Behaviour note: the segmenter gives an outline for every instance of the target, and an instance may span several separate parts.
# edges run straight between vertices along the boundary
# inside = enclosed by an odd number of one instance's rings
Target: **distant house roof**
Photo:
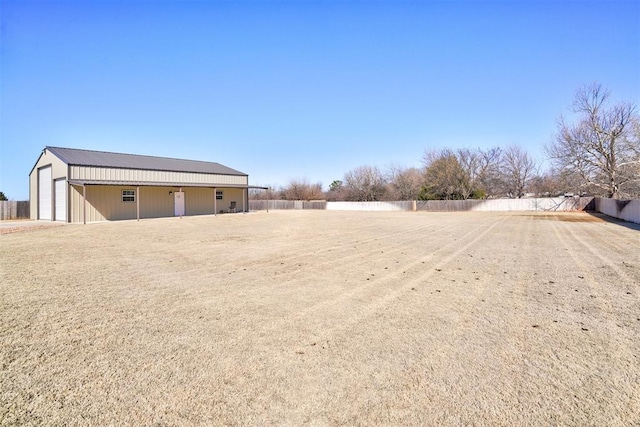
[[[189,172],[224,175],[234,175],[247,176],[247,174],[233,169],[218,163],[193,160],[189,160],[130,154],[126,154],[78,149],[55,147],[46,147],[44,148],[69,165],[135,169],[169,171],[176,172]]]

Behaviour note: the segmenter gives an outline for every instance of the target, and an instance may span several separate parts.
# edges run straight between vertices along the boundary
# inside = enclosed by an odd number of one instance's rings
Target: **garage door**
[[[59,179],[55,181],[55,215],[54,219],[57,221],[62,221],[66,222],[67,218],[66,199],[66,179]]]
[[[38,219],[47,220],[51,220],[52,204],[52,184],[51,180],[52,176],[52,171],[51,166],[38,169]]]

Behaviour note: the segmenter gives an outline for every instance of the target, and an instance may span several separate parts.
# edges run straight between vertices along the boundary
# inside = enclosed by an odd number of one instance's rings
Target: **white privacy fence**
[[[467,200],[394,201],[358,202],[336,201],[319,201],[249,200],[249,210],[312,209],[343,211],[423,211],[442,212],[483,211],[487,212],[500,211],[549,212],[587,211],[600,212],[612,217],[640,224],[640,200],[618,200],[595,197],[569,197],[567,198],[533,198],[511,199]]]
[[[382,201],[362,202],[340,201],[299,201],[277,200],[249,200],[249,210],[313,209],[353,211],[564,211],[589,210],[588,205],[593,202],[593,197],[584,197],[582,198],[550,198],[528,199],[501,199],[479,200],[441,200],[419,201]]]
[[[596,206],[589,206],[593,204],[593,197],[584,197],[580,198],[542,198],[508,199],[468,200],[443,200],[421,201],[416,202],[418,211],[483,211],[487,212],[500,211],[526,211],[530,212],[543,211],[574,211],[593,210]]]
[[[596,198],[595,203],[597,211],[612,217],[635,223],[640,223],[640,200],[621,200],[601,198]]]

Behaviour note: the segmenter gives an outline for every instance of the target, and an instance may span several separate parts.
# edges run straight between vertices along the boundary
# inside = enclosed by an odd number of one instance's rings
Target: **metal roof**
[[[53,154],[69,165],[134,169],[167,171],[176,172],[188,172],[225,175],[230,175],[249,176],[244,173],[215,162],[210,162],[141,155],[127,154],[57,147],[47,147],[44,148]]]

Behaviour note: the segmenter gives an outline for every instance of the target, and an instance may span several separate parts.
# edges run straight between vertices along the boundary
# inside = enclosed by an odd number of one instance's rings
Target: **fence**
[[[570,197],[568,198],[496,199],[484,200],[446,200],[412,201],[358,202],[295,201],[279,200],[249,200],[249,210],[266,210],[299,209],[341,210],[356,211],[429,211],[434,212],[477,211],[523,211],[527,212],[596,211],[612,217],[640,224],[640,200],[618,200],[595,197]]]
[[[640,224],[640,200],[621,200],[602,198],[597,197],[595,200],[596,209],[597,211],[612,217]]]
[[[30,206],[29,201],[0,201],[0,220],[28,219],[30,216]]]
[[[357,202],[349,202],[341,201],[331,202],[319,201],[313,202],[278,200],[249,200],[249,210],[263,210],[270,209],[274,210],[289,209],[314,209],[360,211],[443,211],[447,212],[456,211],[572,211],[595,210],[594,197],[584,197],[582,198],[553,198],[519,199],[466,200],[401,201]]]
[[[291,210],[296,209],[376,211],[443,211],[447,212],[456,211],[596,211],[612,217],[640,224],[640,200],[620,200],[595,197],[582,197],[580,198],[551,198],[517,199],[465,200],[400,201],[378,202],[337,202],[315,201],[263,200],[249,200],[249,210]],[[0,201],[0,220],[28,219],[30,215],[30,201]]]
[[[417,201],[417,210],[424,211],[484,211],[488,212],[497,211],[529,211],[533,212],[538,211],[542,212],[547,211],[574,211],[595,210],[594,197],[582,197],[580,198],[541,198],[507,199],[469,200],[443,200],[421,201]]]
[[[316,209],[325,210],[327,207],[327,201],[301,201],[279,200],[249,200],[249,210],[285,210]]]
[[[387,202],[383,201],[375,202],[353,202],[338,201],[334,202],[327,202],[326,210],[337,210],[360,211],[411,211],[415,210],[415,202],[411,201],[391,201]]]

